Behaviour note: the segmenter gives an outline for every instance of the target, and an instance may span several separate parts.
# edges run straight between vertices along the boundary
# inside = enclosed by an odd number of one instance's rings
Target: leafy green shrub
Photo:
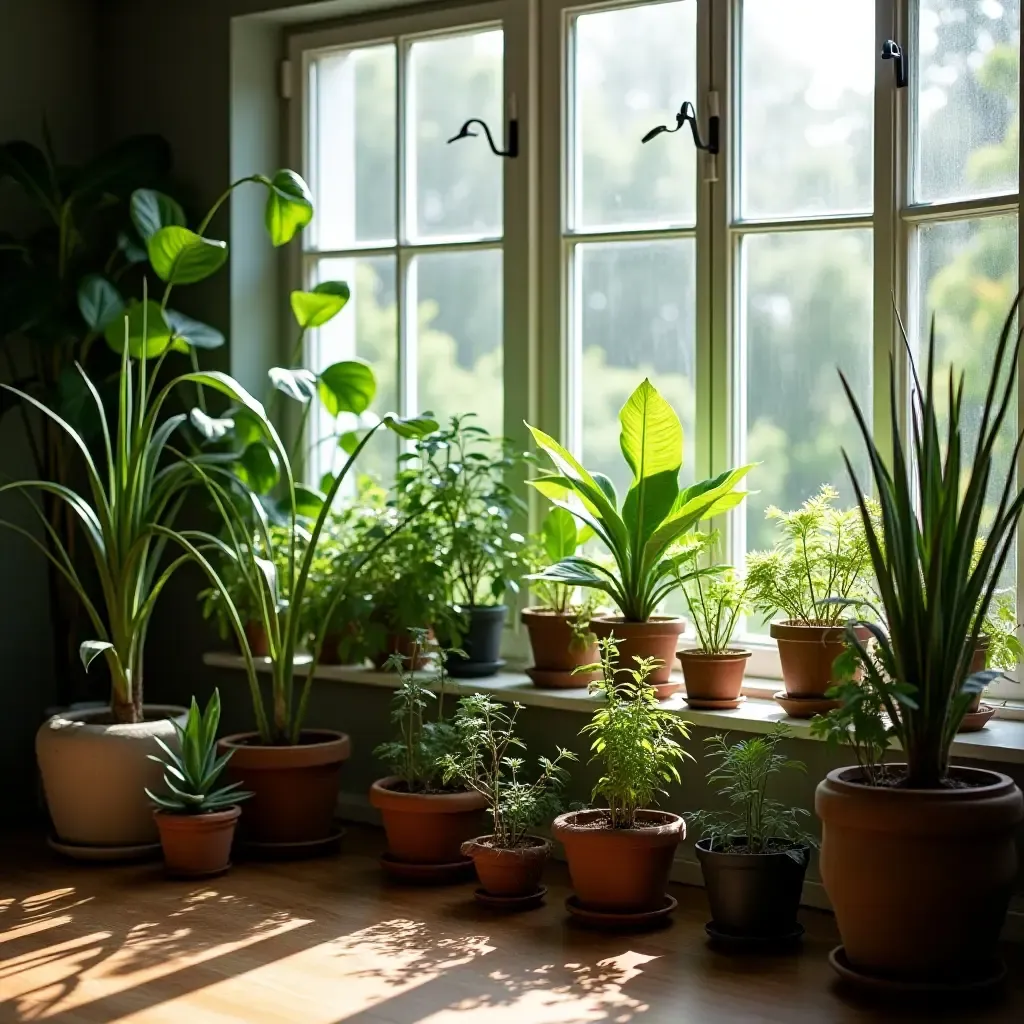
[[[688,570],[680,585],[698,641],[698,650],[708,654],[721,654],[728,651],[739,620],[750,608],[750,584],[738,576],[732,567],[725,565],[716,565],[694,572],[700,559],[715,548],[719,539],[717,532],[695,534],[683,540],[683,547],[691,553],[684,563]]]

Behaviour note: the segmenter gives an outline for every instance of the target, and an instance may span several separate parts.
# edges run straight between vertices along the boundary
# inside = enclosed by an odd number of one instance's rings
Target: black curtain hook
[[[470,130],[472,125],[479,125],[483,130],[491,150],[496,156],[504,158],[515,158],[518,154],[518,124],[517,119],[513,117],[508,121],[508,149],[501,150],[496,145],[491,132],[486,122],[478,118],[472,118],[466,121],[457,134],[446,141],[450,144],[464,138],[477,138],[478,133]]]
[[[679,130],[685,123],[689,125],[695,147],[712,155],[719,154],[719,128],[720,120],[718,114],[712,114],[708,119],[708,138],[706,142],[702,139],[698,125],[695,108],[690,101],[684,101],[679,111],[676,115],[676,124],[674,128],[669,128],[664,125],[657,126],[646,133],[642,139],[642,143],[646,143],[662,133],[673,133]]]
[[[896,88],[900,90],[909,86],[909,71],[907,55],[903,48],[893,39],[888,39],[884,42],[881,52],[881,59],[886,60],[893,60],[896,80]]]

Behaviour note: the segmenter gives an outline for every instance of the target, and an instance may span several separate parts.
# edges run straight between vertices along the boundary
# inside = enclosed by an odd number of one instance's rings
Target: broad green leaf
[[[81,660],[84,667],[87,671],[94,660],[103,653],[114,650],[114,645],[110,642],[95,640],[89,640],[80,644],[79,651]]]
[[[187,223],[184,211],[176,200],[158,191],[151,189],[136,189],[132,194],[130,204],[130,213],[132,221],[142,240],[147,241],[161,228],[171,226],[185,227]]]
[[[304,369],[290,369],[279,367],[275,367],[269,370],[269,378],[272,386],[294,400],[306,404],[318,395],[318,385],[316,375],[311,371]]]
[[[223,266],[228,257],[228,248],[226,242],[205,238],[183,227],[173,225],[158,229],[146,242],[150,261],[157,275],[165,282],[176,285],[195,283],[209,277]]]
[[[113,321],[121,316],[124,310],[124,302],[116,287],[105,278],[97,274],[89,274],[81,281],[77,294],[78,306],[84,320],[91,329],[101,332]]]
[[[319,515],[325,500],[325,495],[319,491],[305,485],[299,484],[295,486],[295,511],[297,515],[309,518],[314,518]],[[278,511],[286,516],[290,512],[288,500],[286,496],[278,503]]]
[[[541,532],[545,553],[552,565],[576,553],[578,532],[576,518],[564,508],[554,507],[548,511],[543,521]]]
[[[303,329],[320,327],[327,323],[344,308],[350,297],[350,291],[347,283],[338,281],[326,281],[319,284],[310,291],[292,291],[290,298],[291,307],[298,326]]]
[[[173,337],[194,348],[207,350],[218,348],[224,345],[225,341],[224,335],[215,328],[174,310],[166,309],[165,315],[172,331]]]
[[[242,454],[238,474],[256,493],[261,494],[271,491],[279,480],[279,461],[277,456],[265,443],[258,441],[249,445]]]
[[[312,196],[304,180],[291,169],[278,170],[267,182],[268,195],[265,211],[265,224],[273,245],[277,247],[289,243],[294,235],[311,221],[313,214]]]
[[[318,389],[322,403],[331,416],[336,417],[343,412],[361,413],[367,409],[372,401],[376,391],[376,382],[371,368],[367,363],[356,360],[346,360],[329,366],[319,374]]]
[[[579,556],[573,556],[562,560],[538,573],[527,576],[526,579],[534,579],[600,590],[616,598],[616,587],[607,573],[602,571],[593,561]]]
[[[117,247],[123,254],[127,262],[133,264],[148,262],[148,253],[144,245],[133,230],[125,230],[118,233]]]
[[[172,342],[171,328],[158,302],[150,300],[146,303],[138,302],[130,302],[125,312],[125,317],[119,317],[109,323],[103,334],[113,351],[120,353],[124,348],[126,318],[128,325],[129,354],[137,359],[142,353],[144,337],[147,358],[159,356]]]
[[[427,436],[437,431],[439,427],[438,421],[426,416],[401,418],[389,413],[382,417],[386,427],[401,437],[408,439],[419,439]]]
[[[199,408],[193,408],[189,414],[189,419],[192,425],[206,441],[216,442],[223,439],[233,430],[235,425],[233,420],[229,418],[218,418],[212,417]]]

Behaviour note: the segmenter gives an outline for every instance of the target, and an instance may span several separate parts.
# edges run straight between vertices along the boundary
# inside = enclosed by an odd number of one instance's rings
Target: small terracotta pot
[[[249,649],[253,657],[269,657],[269,644],[266,631],[262,623],[254,621],[246,622],[244,629]]]
[[[596,643],[582,647],[572,631],[571,621],[575,617],[540,608],[531,608],[522,610],[521,619],[528,632],[534,657],[535,685],[540,685],[536,679],[543,679],[544,688],[572,688],[581,687],[600,677],[600,672],[572,674],[576,668],[595,663],[599,660],[599,650]]]
[[[246,733],[225,737],[218,743],[219,753],[234,752],[225,770],[230,781],[241,783],[243,789],[254,793],[247,802],[240,835],[248,842],[259,844],[315,844],[325,842],[332,835],[342,764],[351,754],[348,735],[328,730],[302,731],[299,745],[263,746],[257,733]]]
[[[969,668],[969,675],[985,670],[987,666],[988,647],[990,642],[988,637],[983,636],[978,639]],[[973,696],[968,709],[968,714],[977,713],[980,709],[983,694],[979,692]]]
[[[452,864],[462,859],[461,846],[465,841],[479,834],[484,824],[483,812],[487,805],[486,799],[474,790],[446,793],[411,793],[398,788],[405,784],[398,777],[388,777],[373,782],[369,793],[371,805],[380,810],[386,834],[389,854],[398,861],[417,864]]]
[[[386,638],[384,648],[370,656],[376,670],[384,670],[386,661],[393,654],[400,654],[406,659],[403,665],[404,669],[419,671],[425,668],[428,662],[428,656],[422,652],[416,657],[415,664],[411,664],[415,645],[409,633],[389,633]],[[433,642],[434,636],[433,629],[428,629],[428,639]]]
[[[676,649],[679,635],[685,630],[685,621],[681,618],[666,616],[653,616],[645,623],[627,622],[621,617],[608,616],[593,619],[590,627],[601,640],[614,634],[619,651],[618,668],[631,669],[635,667],[634,657],[661,659],[663,665],[651,674],[648,681],[655,688],[659,701],[682,689],[682,683],[671,681],[671,672],[676,660]]]
[[[795,697],[824,697],[828,689],[837,681],[833,669],[834,660],[845,651],[844,626],[807,625],[787,620],[770,624],[770,635],[777,640],[783,680],[788,694]],[[865,641],[870,637],[869,630],[857,626],[857,635]]]
[[[156,811],[154,815],[159,830],[166,868],[169,874],[183,878],[209,877],[228,870],[233,839],[241,808],[236,805],[224,810],[205,814],[178,814]]]
[[[587,910],[616,913],[635,913],[655,910],[663,906],[666,886],[676,849],[685,836],[685,824],[682,817],[653,809],[638,812],[639,827],[632,829],[614,829],[608,826],[608,812],[603,810],[587,810],[562,814],[552,824],[553,836],[563,843],[573,886],[580,904]]]
[[[552,844],[549,840],[536,836],[525,836],[522,845],[513,849],[495,847],[489,842],[494,836],[480,836],[462,844],[461,851],[464,855],[472,857],[477,874],[483,888],[489,895],[509,897],[528,896],[536,893],[539,888],[544,866],[549,856]]]
[[[951,778],[967,786],[929,790],[870,786],[859,783],[862,773],[857,766],[832,770],[816,789],[815,808],[824,825],[820,857],[821,875],[835,914],[849,966],[860,973],[907,981],[953,981],[991,967],[1017,874],[1015,831],[1024,818],[1024,798],[1010,777],[996,772],[959,766],[949,769]]]
[[[734,701],[740,698],[747,660],[752,656],[750,651],[739,649],[730,649],[717,655],[695,649],[679,651],[679,657],[682,668],[687,698],[705,701]]]

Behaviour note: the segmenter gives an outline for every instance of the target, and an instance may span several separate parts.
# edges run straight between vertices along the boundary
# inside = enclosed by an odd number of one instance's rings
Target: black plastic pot
[[[723,933],[746,937],[784,937],[792,934],[797,927],[797,913],[810,852],[809,847],[801,846],[787,852],[752,854],[737,852],[719,852],[711,849],[711,839],[702,839],[696,845],[696,853],[701,866],[714,925]],[[733,845],[742,845],[746,841],[740,838]]]
[[[459,613],[463,621],[462,641],[459,645],[468,657],[464,659],[456,655],[448,659],[448,673],[455,678],[481,678],[495,675],[506,664],[500,657],[501,642],[507,611],[507,605],[490,606],[462,606]]]

